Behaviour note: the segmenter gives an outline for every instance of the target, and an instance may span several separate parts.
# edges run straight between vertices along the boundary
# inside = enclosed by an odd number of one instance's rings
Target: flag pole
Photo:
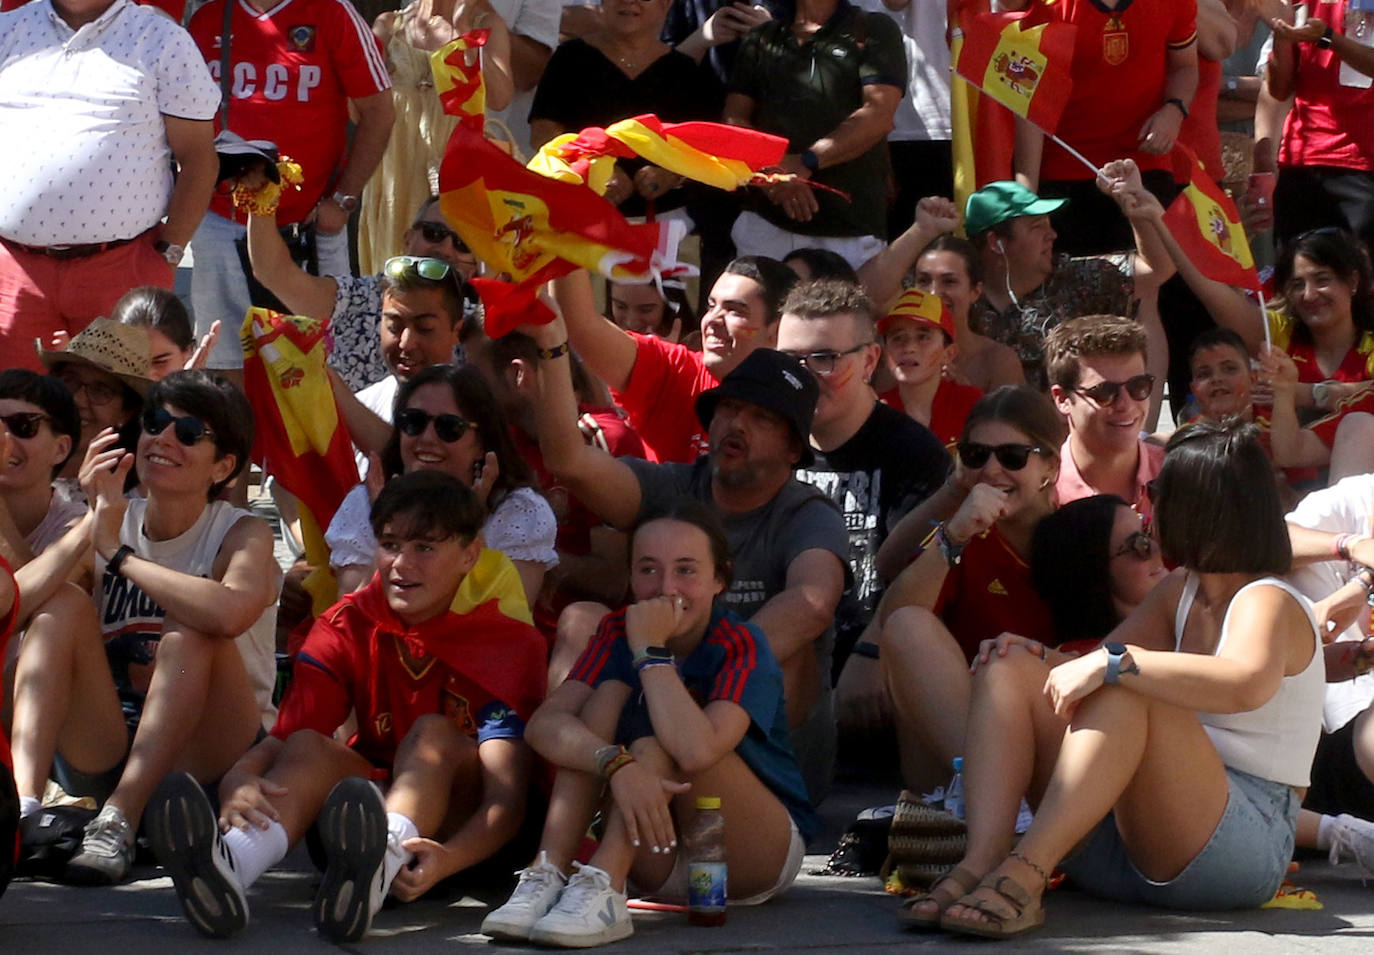
[[[1078,160],[1094,174],[1094,179],[1104,179],[1098,166],[1077,150],[1057,135],[1048,131],[1032,121],[1025,115],[1017,112],[1017,116],[1029,122],[1044,135],[1056,143],[1074,158]],[[978,83],[961,73],[956,68],[951,71],[965,82],[980,92],[985,92]]]

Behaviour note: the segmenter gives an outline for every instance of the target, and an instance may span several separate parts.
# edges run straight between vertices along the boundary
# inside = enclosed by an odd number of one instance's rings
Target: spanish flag
[[[449,140],[439,177],[442,213],[474,253],[498,276],[520,286],[534,286],[581,267],[618,281],[648,281],[660,276],[685,274],[687,267],[677,262],[678,244],[685,235],[685,224],[676,220],[631,225],[617,209],[585,186],[554,180],[526,168],[475,131],[460,125]]]
[[[445,113],[461,117],[475,125],[479,131],[483,128],[486,108],[485,89],[481,71],[482,64],[481,49],[489,39],[490,29],[469,31],[432,53],[430,59],[436,92]]]
[[[965,208],[969,195],[990,182],[1013,178],[1013,156],[1015,133],[1015,115],[999,103],[984,95],[972,83],[956,81],[951,83],[952,146],[954,169],[954,200],[960,211]],[[979,11],[986,12],[988,0],[949,0],[948,23],[955,26],[950,32],[952,62],[957,64],[965,41],[965,29]]]
[[[670,172],[729,192],[753,182],[763,169],[779,164],[787,148],[787,139],[747,128],[712,122],[663,123],[654,114],[643,114],[604,127],[590,127],[579,133],[559,136],[543,147],[530,162],[529,168],[568,181],[587,181],[596,189],[596,160],[608,157],[630,158],[636,155]]]
[[[1216,281],[1258,292],[1261,285],[1249,243],[1234,203],[1207,173],[1195,154],[1181,143],[1175,146],[1173,156],[1175,181],[1188,183],[1165,212],[1164,223],[1187,255],[1203,274]]]
[[[307,559],[313,570],[304,585],[314,600],[317,614],[334,602],[336,588],[322,534],[345,496],[359,481],[350,436],[336,406],[326,370],[328,322],[300,316],[288,316],[256,306],[247,311],[241,330],[244,357],[245,390],[256,417],[253,457],[289,491],[300,499],[302,528]]]
[[[1016,13],[981,13],[965,15],[961,23],[963,38],[955,63],[955,70],[985,94],[1048,133],[1054,133],[1072,90],[1071,66],[1077,26],[1051,18],[1048,5],[1035,3],[1028,11]]]
[[[556,316],[553,310],[538,297],[538,288],[529,286],[519,286],[493,279],[475,277],[469,280],[469,284],[478,295],[483,308],[482,328],[489,339],[502,337],[521,325],[544,325],[552,321]]]

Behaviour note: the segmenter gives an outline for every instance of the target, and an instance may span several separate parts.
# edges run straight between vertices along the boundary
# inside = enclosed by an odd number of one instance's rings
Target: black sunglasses
[[[1121,547],[1109,555],[1112,558],[1129,555],[1140,561],[1148,560],[1154,552],[1155,543],[1150,534],[1142,530],[1133,532],[1126,538]]]
[[[960,460],[967,466],[976,470],[986,466],[990,458],[995,455],[1000,465],[1008,471],[1018,471],[1026,467],[1030,453],[1048,453],[1044,448],[1025,444],[1009,443],[994,446],[971,442],[959,442],[957,448]]]
[[[1072,389],[1077,393],[1088,398],[1098,405],[1105,406],[1115,403],[1123,387],[1131,399],[1141,401],[1149,398],[1153,390],[1155,376],[1148,374],[1142,374],[1130,378],[1123,382],[1111,381],[1103,381],[1089,387]]]
[[[141,425],[144,432],[151,436],[161,435],[169,425],[174,426],[174,436],[183,446],[192,447],[202,440],[214,438],[214,432],[200,418],[192,416],[174,416],[163,407],[144,407],[141,417]]]
[[[396,424],[401,432],[411,437],[417,437],[423,434],[431,421],[433,421],[436,435],[440,441],[449,444],[459,441],[470,427],[470,423],[460,416],[453,414],[432,415],[419,409],[408,408],[403,410],[397,415]]]
[[[462,252],[469,252],[468,248],[459,235],[453,230],[442,224],[430,221],[418,221],[412,227],[419,231],[426,241],[437,245],[447,240],[452,241],[457,251]]]
[[[37,434],[39,427],[42,422],[51,420],[50,416],[41,412],[18,412],[7,415],[0,416],[7,430],[17,438],[25,440],[33,438]]]

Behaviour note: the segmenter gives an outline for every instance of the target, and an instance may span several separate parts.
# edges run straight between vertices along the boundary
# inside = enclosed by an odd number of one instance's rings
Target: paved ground
[[[152,866],[139,866],[134,881],[116,888],[84,889],[29,882],[14,883],[0,901],[0,953],[146,953],[215,951],[250,955],[331,950],[313,931],[309,914],[317,877],[304,853],[291,855],[287,869],[267,874],[250,893],[253,923],[231,943],[201,938],[182,917],[168,879]],[[1374,888],[1365,889],[1354,864],[1334,867],[1325,862],[1305,863],[1297,881],[1316,892],[1326,907],[1321,911],[1266,911],[1195,915],[1109,905],[1065,889],[1050,895],[1047,927],[1024,940],[997,945],[999,951],[1175,953],[1180,952],[1243,952],[1249,955],[1368,952],[1374,943]],[[791,893],[760,908],[731,910],[727,926],[713,929],[690,928],[680,914],[636,914],[636,935],[612,949],[621,953],[839,952],[876,953],[901,948],[991,947],[994,943],[906,934],[896,929],[894,899],[884,894],[877,879],[843,879],[814,876],[846,820],[862,805],[882,800],[884,791],[872,786],[843,786],[822,809],[827,828]],[[471,947],[515,955],[527,949],[492,944],[477,932],[489,903],[503,900],[503,887],[476,895],[430,900],[382,911],[366,941],[345,948],[362,953],[426,953]]]

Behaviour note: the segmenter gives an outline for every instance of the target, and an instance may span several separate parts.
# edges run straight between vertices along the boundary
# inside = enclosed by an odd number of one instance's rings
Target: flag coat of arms
[[[1250,246],[1234,202],[1208,175],[1194,153],[1182,144],[1177,144],[1173,155],[1175,181],[1187,184],[1166,211],[1164,223],[1189,258],[1203,274],[1216,281],[1255,291],[1261,287]]]
[[[1055,131],[1072,89],[1071,67],[1077,26],[1050,18],[1048,9],[1038,3],[1030,11],[1019,13],[979,13],[965,16],[960,24],[964,34],[954,69],[985,94],[1050,134]]]

